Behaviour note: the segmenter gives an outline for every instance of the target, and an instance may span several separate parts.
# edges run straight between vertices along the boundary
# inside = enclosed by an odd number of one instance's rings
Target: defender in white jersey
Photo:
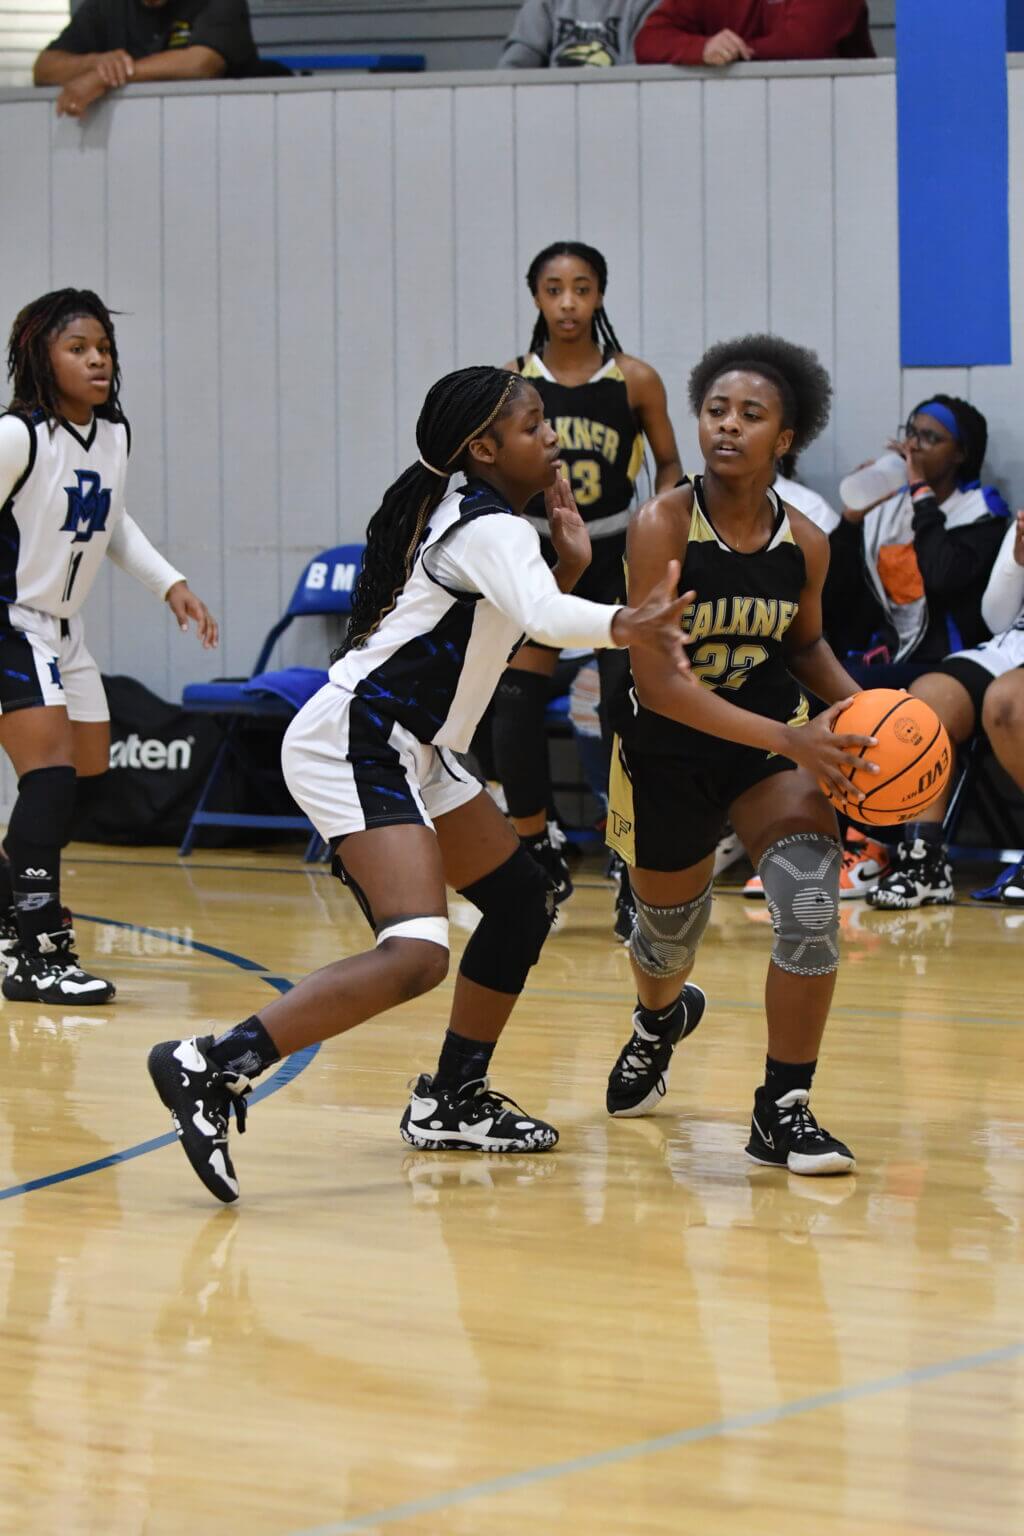
[[[69,833],[78,778],[93,779],[107,771],[110,745],[109,714],[98,668],[86,647],[80,611],[106,554],[166,601],[183,629],[193,618],[205,646],[216,644],[216,624],[180,574],[160,555],[125,510],[124,493],[130,435],[118,401],[120,375],[111,316],[95,293],[66,289],[45,295],[20,311],[11,333],[7,363],[14,399],[0,419],[0,742],[19,775],[19,789],[0,862],[0,946],[7,968],[2,994],[21,1001],[107,1003],[115,996],[113,984],[80,969],[70,917],[59,904],[60,851]]]
[[[447,882],[483,914],[461,960],[449,1026],[436,1072],[419,1076],[400,1126],[404,1140],[425,1150],[544,1151],[557,1142],[557,1131],[489,1087],[488,1069],[494,1046],[545,940],[554,912],[548,879],[491,800],[453,754],[466,748],[510,656],[526,633],[553,647],[645,645],[659,649],[685,669],[679,616],[689,596],[668,602],[667,591],[679,579],[677,562],[641,608],[609,606],[566,595],[590,560],[590,541],[566,482],[557,476],[557,442],[533,385],[506,370],[472,367],[447,376],[430,390],[416,429],[420,457],[387,492],[371,523],[348,635],[324,688],[299,713],[284,739],[283,764],[288,785],[334,852],[334,871],[352,891],[376,935],[374,950],[333,962],[221,1037],[163,1042],[150,1052],[149,1071],[198,1177],[223,1202],[238,1198],[238,1184],[226,1145],[230,1105],[242,1130],[250,1080],[280,1058],[436,987],[448,969]],[[532,496],[544,491],[558,564],[552,572],[541,557],[538,534],[520,515]],[[461,471],[467,485],[448,495],[448,480]]]

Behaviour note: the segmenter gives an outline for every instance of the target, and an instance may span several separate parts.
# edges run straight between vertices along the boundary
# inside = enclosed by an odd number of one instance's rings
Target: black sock
[[[917,839],[924,841],[931,848],[944,847],[943,827],[941,822],[914,822],[906,825],[902,830],[902,835],[905,842],[910,843]]]
[[[816,1059],[810,1062],[800,1064],[782,1063],[766,1055],[765,1085],[770,1098],[776,1102],[792,1091],[799,1090],[810,1091],[817,1063]]]
[[[60,854],[67,835],[74,806],[75,772],[69,765],[27,771],[21,778],[6,837],[6,848],[10,861],[13,898],[21,947],[30,952],[55,948],[44,936],[60,935],[63,929],[60,899]]]
[[[459,1035],[447,1029],[432,1083],[433,1090],[455,1091],[470,1082],[486,1077],[496,1042],[482,1042]]]
[[[679,1005],[682,993],[667,1007],[656,1009],[647,1009],[638,998],[637,1009],[640,1024],[646,1033],[659,1036],[664,1034],[672,1024]]]
[[[216,1066],[240,1073],[249,1078],[254,1078],[280,1059],[280,1054],[260,1020],[255,1016],[251,1016],[216,1040],[207,1052],[208,1057]]]
[[[0,911],[6,911],[13,907],[14,903],[11,864],[5,852],[0,849]]]

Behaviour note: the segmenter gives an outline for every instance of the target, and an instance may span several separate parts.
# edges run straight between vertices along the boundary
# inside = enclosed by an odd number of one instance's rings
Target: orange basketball
[[[858,749],[865,763],[877,763],[880,773],[857,769],[846,770],[852,784],[866,795],[862,802],[844,801],[823,782],[820,787],[834,806],[856,821],[871,826],[890,826],[914,819],[939,796],[951,776],[952,756],[948,734],[932,708],[922,700],[899,690],[878,688],[861,692],[833,723],[834,734],[855,734],[877,738],[877,747]]]

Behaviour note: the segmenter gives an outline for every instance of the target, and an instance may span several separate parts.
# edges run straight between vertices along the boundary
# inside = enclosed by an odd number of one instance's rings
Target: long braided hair
[[[602,299],[606,291],[608,276],[607,262],[600,251],[584,243],[572,241],[552,243],[535,256],[528,269],[526,280],[531,294],[536,298],[543,270],[550,261],[566,255],[589,264],[596,277],[599,293]],[[592,338],[604,352],[609,348],[615,352],[623,351],[603,304],[595,310],[592,321]],[[549,330],[543,314],[539,312],[528,350],[542,357],[545,344],[549,338]]]
[[[65,288],[45,294],[27,305],[18,313],[10,332],[7,360],[7,375],[14,389],[9,409],[27,412],[42,410],[52,423],[61,415],[57,386],[50,357],[50,342],[74,319],[88,315],[104,327],[110,344],[112,371],[111,386],[107,400],[95,408],[94,415],[115,421],[123,420],[119,397],[121,375],[114,328],[110,312],[94,291]]]
[[[467,446],[501,421],[526,386],[518,374],[487,366],[475,366],[450,373],[431,386],[416,425],[416,440],[420,456],[385,492],[380,506],[368,523],[366,551],[353,595],[349,626],[342,644],[332,653],[331,661],[364,644],[395,604],[412,570],[415,554],[430,516],[447,494],[450,477],[464,467]]]

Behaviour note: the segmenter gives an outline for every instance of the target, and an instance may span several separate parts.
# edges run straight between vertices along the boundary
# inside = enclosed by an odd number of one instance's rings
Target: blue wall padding
[[[1007,0],[897,0],[897,79],[899,179],[901,355],[904,367],[959,366],[1011,363],[1007,71]]]
[[[1007,47],[1010,52],[1024,52],[1024,0],[1007,0]]]

